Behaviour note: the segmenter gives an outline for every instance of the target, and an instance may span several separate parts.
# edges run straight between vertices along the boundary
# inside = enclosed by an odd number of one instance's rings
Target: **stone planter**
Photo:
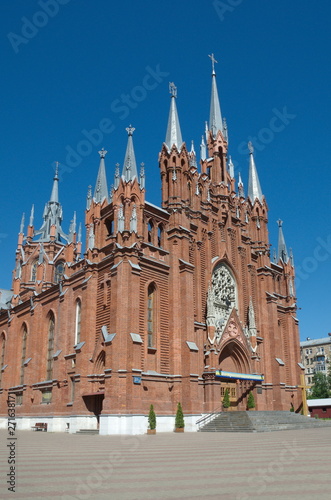
[[[154,434],[152,435],[156,434],[156,429],[147,429],[147,434]]]
[[[184,427],[182,428],[175,428],[175,432],[184,432]]]

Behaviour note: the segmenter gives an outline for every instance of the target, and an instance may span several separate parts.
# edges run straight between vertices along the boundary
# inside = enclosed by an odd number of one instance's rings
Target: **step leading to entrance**
[[[326,421],[315,419],[291,412],[287,411],[237,411],[233,412],[221,412],[215,415],[215,418],[199,429],[199,432],[266,432],[284,430],[331,426],[331,421]]]

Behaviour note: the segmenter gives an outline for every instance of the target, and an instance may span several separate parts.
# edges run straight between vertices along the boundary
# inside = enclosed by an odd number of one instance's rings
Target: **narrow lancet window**
[[[80,343],[81,323],[81,301],[78,299],[76,302],[76,307],[75,326],[75,334],[74,345],[76,345],[79,343]]]
[[[49,317],[48,334],[48,338],[47,359],[47,371],[46,378],[47,380],[51,380],[53,376],[53,365],[54,343],[55,320],[53,313],[51,313]]]
[[[22,352],[21,359],[20,378],[20,385],[23,385],[24,383],[24,372],[25,366],[24,364],[26,360],[26,354],[27,334],[27,328],[25,324],[23,325],[22,344]]]
[[[156,310],[155,312],[156,292],[155,287],[152,283],[148,288],[147,314],[147,324],[148,346],[150,348],[155,347],[155,318]]]

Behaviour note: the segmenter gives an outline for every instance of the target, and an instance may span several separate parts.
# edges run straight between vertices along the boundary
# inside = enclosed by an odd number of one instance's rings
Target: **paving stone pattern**
[[[0,499],[27,499],[93,500],[202,499],[214,500],[278,499],[330,499],[331,485],[330,465],[331,429],[326,427],[263,433],[166,433],[146,436],[107,436],[24,431],[17,432],[16,450],[17,454],[17,485],[15,494],[7,490],[6,477],[9,467],[7,463],[7,431],[0,431],[0,470],[1,474]]]

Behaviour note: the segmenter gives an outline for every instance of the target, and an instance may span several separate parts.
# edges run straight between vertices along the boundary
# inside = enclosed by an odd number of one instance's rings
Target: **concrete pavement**
[[[8,490],[7,475],[10,471],[8,462],[10,437],[7,431],[0,431],[0,471],[1,475],[0,490],[1,499],[22,499],[31,500],[40,499],[85,500],[206,499],[210,500],[283,499],[310,499],[314,497],[325,500],[331,498],[330,454],[331,444],[331,428],[318,428],[314,429],[265,433],[167,433],[148,436],[99,436],[21,431],[16,432],[15,451],[15,492]]]

